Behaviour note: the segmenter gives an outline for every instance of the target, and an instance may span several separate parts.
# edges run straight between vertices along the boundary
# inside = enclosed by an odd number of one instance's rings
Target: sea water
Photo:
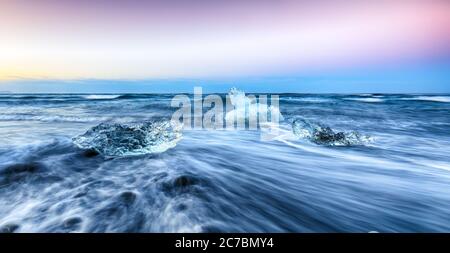
[[[450,95],[356,94],[279,94],[280,129],[282,134],[269,139],[260,138],[262,130],[206,130],[174,129],[166,124],[177,109],[170,106],[174,94],[2,94],[0,98],[0,230],[4,232],[370,232],[450,232]]]

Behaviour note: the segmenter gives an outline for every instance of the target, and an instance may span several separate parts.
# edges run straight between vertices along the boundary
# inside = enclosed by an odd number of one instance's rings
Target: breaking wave
[[[83,97],[86,99],[114,99],[120,97],[120,95],[87,95]]]
[[[446,96],[416,96],[418,97],[408,98],[402,98],[402,100],[413,100],[424,101],[439,102],[446,103],[450,103],[450,97]]]
[[[298,102],[315,103],[325,103],[334,101],[332,99],[324,98],[307,97],[303,98],[298,98],[297,100]]]
[[[52,122],[81,122],[79,123],[88,122],[93,122],[102,120],[106,120],[105,119],[104,117],[78,117],[74,116],[52,115],[42,115],[22,114],[2,114],[4,115],[0,115],[0,121],[29,121]]]
[[[376,103],[383,102],[384,100],[378,97],[367,97],[363,98],[344,98],[345,100],[349,100],[363,102],[372,103]]]
[[[363,145],[368,143],[371,141],[371,137],[363,135],[358,132],[354,131],[350,132],[336,132],[328,126],[318,123],[310,122],[304,119],[296,119],[292,125],[292,129],[295,135],[300,138],[309,140],[314,143],[319,145],[334,146],[346,146]]]
[[[80,148],[88,150],[93,150],[105,156],[109,157],[130,156],[157,153],[161,153],[176,146],[177,142],[181,139],[181,128],[172,124],[168,121],[148,121],[148,122],[132,124],[122,124],[116,123],[112,124],[106,123],[102,123],[92,128],[82,135],[73,138],[74,144]]]

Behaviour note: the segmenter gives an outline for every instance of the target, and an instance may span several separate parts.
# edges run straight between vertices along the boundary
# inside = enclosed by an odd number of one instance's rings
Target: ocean
[[[171,107],[171,100],[177,94],[18,94],[0,94],[0,231],[5,232],[362,232],[450,232],[450,94],[279,94],[280,135],[267,139],[261,138],[262,129],[250,130],[211,130],[175,129],[165,124],[178,108]]]

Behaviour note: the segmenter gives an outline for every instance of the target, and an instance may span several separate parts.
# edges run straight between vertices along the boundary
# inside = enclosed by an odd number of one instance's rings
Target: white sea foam
[[[304,97],[302,98],[293,98],[288,100],[291,101],[313,103],[324,103],[333,101],[332,99],[324,98],[308,97]]]
[[[374,97],[368,97],[364,98],[343,98],[346,100],[358,101],[362,102],[373,103],[379,103],[384,101],[383,99]]]
[[[87,96],[82,96],[86,99],[114,99],[120,97],[120,95],[85,95]]]
[[[106,119],[103,117],[78,117],[74,116],[54,115],[38,115],[16,114],[0,114],[0,121],[30,121],[53,122],[92,122],[104,120]]]
[[[449,103],[450,101],[450,97],[448,96],[416,96],[418,97],[408,98],[400,98],[403,100],[410,100],[427,101],[438,102]]]

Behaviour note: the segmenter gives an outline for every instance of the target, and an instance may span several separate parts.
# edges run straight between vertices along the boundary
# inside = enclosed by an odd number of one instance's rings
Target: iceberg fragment
[[[333,131],[330,127],[319,123],[310,122],[304,119],[296,119],[292,125],[292,129],[295,135],[300,138],[308,140],[316,144],[322,145],[333,146],[344,146],[363,145],[371,141],[371,137],[363,135],[355,131],[347,132],[337,132]]]
[[[150,121],[146,122],[132,124],[102,123],[92,128],[82,135],[73,138],[74,144],[80,148],[85,149],[92,149],[105,156],[113,157],[138,155],[156,153],[161,153],[176,146],[177,142],[181,139],[181,127],[174,125],[169,121]]]
[[[225,118],[226,122],[231,122],[236,118],[239,122],[239,120],[243,120],[247,121],[252,120],[258,120],[260,124],[262,124],[276,120],[284,120],[283,116],[279,110],[278,106],[268,105],[265,103],[258,103],[255,96],[246,96],[245,92],[239,90],[233,87],[228,94],[231,104],[233,105],[234,109],[226,113]]]

